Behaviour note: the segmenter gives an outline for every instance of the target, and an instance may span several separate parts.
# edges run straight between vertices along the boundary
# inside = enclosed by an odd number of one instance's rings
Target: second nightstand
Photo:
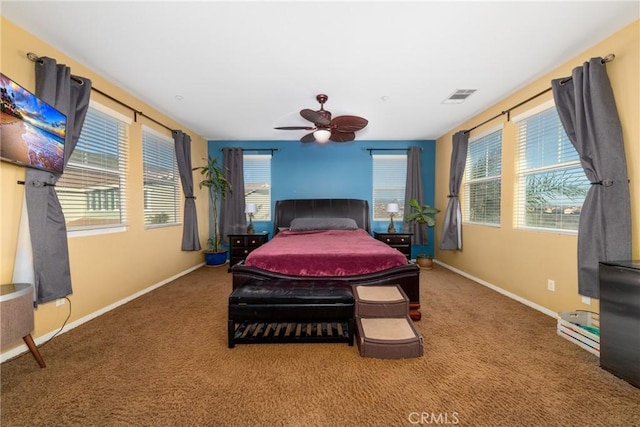
[[[409,259],[411,258],[412,233],[392,233],[376,232],[375,230],[373,234],[375,239],[379,240],[400,251]]]

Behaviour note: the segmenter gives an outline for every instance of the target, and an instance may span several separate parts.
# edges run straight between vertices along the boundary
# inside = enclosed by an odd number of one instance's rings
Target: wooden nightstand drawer
[[[411,243],[411,236],[409,235],[399,235],[387,234],[383,236],[382,236],[380,240],[390,245],[410,245]]]
[[[229,236],[230,244],[233,247],[241,247],[246,246],[245,238],[246,237],[242,236],[232,235],[234,236]]]
[[[234,258],[239,258],[243,259],[255,248],[251,248],[244,246],[242,247],[233,247],[231,250],[231,257]]]
[[[392,247],[396,249],[402,253],[409,259],[411,257],[412,233],[392,233],[374,232],[374,238],[383,242]]]
[[[267,241],[267,236],[265,235],[255,235],[257,236],[245,237],[245,245],[249,247],[255,248],[260,246]]]
[[[231,235],[229,236],[231,246],[236,247],[258,247],[265,243],[268,239],[268,236],[265,234],[259,234],[255,235]]]

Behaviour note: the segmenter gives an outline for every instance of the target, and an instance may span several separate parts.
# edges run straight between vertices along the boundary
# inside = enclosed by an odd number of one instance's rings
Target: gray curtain
[[[201,250],[198,232],[197,214],[196,210],[195,199],[193,195],[193,175],[191,157],[191,137],[178,129],[172,132],[175,145],[176,158],[181,180],[185,200],[183,216],[183,232],[181,249],[184,251],[197,251]]]
[[[28,168],[26,172],[25,185],[25,194],[33,258],[35,303],[44,303],[72,294],[72,289],[65,219],[55,189],[59,175],[43,171]],[[91,89],[91,80],[74,76],[66,65],[59,64],[53,59],[44,57],[35,63],[36,95],[59,110],[67,116],[64,161],[66,165],[77,143],[88,108]]]
[[[221,215],[220,222],[221,240],[223,244],[228,245],[228,234],[233,233],[237,233],[246,231],[247,221],[244,211],[245,207],[245,201],[244,199],[245,193],[243,167],[243,150],[240,148],[223,148],[223,163],[227,179],[231,185],[232,191],[228,193],[226,199],[221,201]]]
[[[411,212],[411,208],[408,202],[412,199],[416,199],[420,205],[425,205],[421,169],[421,148],[417,147],[410,147],[408,151],[407,162],[407,172],[405,190],[405,204],[404,209],[405,215]],[[408,223],[404,220],[403,228],[414,235],[413,241],[421,245],[425,245],[428,243],[427,232],[427,227],[414,222]]]
[[[462,219],[461,208],[459,198],[459,189],[463,178],[467,154],[469,136],[468,132],[460,131],[453,135],[450,171],[448,203],[445,212],[440,245],[440,249],[445,250],[462,250]]]
[[[579,294],[599,299],[599,282],[598,275],[599,261],[618,260],[627,260],[631,258],[631,222],[629,185],[621,126],[613,94],[602,58],[594,58],[573,70],[571,79],[558,79],[552,81],[553,94],[560,119],[569,138],[580,156],[581,163],[587,177],[592,184],[585,199],[580,216],[578,240],[578,266]]]

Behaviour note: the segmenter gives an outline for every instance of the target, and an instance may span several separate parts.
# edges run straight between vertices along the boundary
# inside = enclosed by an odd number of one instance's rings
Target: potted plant
[[[425,225],[432,228],[435,224],[435,215],[441,211],[428,205],[420,205],[416,199],[410,199],[409,204],[411,208],[411,212],[404,217],[407,222],[414,222],[420,226]],[[433,265],[433,260],[430,254],[423,253],[416,254],[416,263],[422,268],[431,269]],[[425,237],[420,243],[423,247],[427,244],[426,237],[426,232]]]
[[[209,157],[206,166],[197,167],[192,170],[199,170],[202,176],[202,180],[198,183],[200,188],[204,187],[208,188],[211,210],[211,216],[213,223],[213,236],[208,239],[207,244],[207,248],[204,252],[206,265],[221,265],[225,263],[227,259],[227,250],[221,249],[220,245],[221,239],[218,221],[218,202],[226,198],[227,192],[232,193],[231,185],[226,178],[224,168],[218,165],[216,158]]]

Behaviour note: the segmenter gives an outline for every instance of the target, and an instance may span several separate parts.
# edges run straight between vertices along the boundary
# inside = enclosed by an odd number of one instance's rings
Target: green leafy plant
[[[420,205],[417,199],[410,199],[409,204],[411,208],[411,212],[405,215],[405,222],[413,222],[420,225],[426,225],[427,227],[431,227],[435,225],[435,215],[441,211],[439,209],[426,205]],[[428,254],[418,254],[417,257],[430,257]],[[419,242],[423,246],[427,245],[426,236],[423,242]]]
[[[412,211],[406,215],[406,222],[414,222],[420,224],[425,224],[428,226],[435,226],[435,215],[441,211],[428,205],[420,205],[417,199],[410,199],[409,203]]]
[[[218,221],[218,205],[220,200],[224,200],[227,194],[232,192],[232,186],[226,178],[224,168],[218,165],[216,158],[209,157],[206,166],[193,168],[193,170],[199,170],[202,176],[202,180],[198,183],[200,188],[207,187],[209,194],[211,209],[211,215],[214,227],[214,235],[207,240],[208,252],[220,252],[220,233]]]

